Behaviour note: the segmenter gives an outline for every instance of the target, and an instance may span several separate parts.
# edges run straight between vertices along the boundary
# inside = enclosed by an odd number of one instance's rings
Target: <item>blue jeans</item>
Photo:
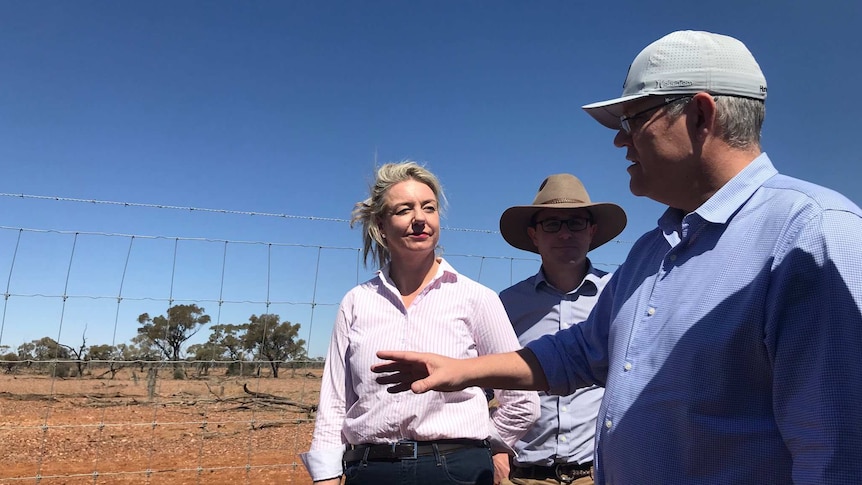
[[[394,461],[354,461],[346,463],[344,467],[345,485],[434,485],[439,484],[468,485],[493,485],[494,471],[490,450],[486,448],[475,447],[462,449],[446,453]]]

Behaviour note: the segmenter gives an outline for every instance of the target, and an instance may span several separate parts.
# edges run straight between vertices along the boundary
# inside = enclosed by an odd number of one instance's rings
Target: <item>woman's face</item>
[[[380,228],[393,261],[405,258],[420,258],[434,252],[439,240],[439,223],[438,200],[429,186],[421,182],[411,179],[392,185],[385,197],[386,211],[383,216]]]

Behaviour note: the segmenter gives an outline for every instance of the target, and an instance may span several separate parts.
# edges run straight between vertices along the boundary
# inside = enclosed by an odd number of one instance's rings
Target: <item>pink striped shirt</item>
[[[375,354],[382,349],[431,352],[462,359],[485,354],[514,351],[521,348],[501,301],[492,290],[458,273],[443,259],[433,280],[417,296],[410,307],[406,308],[385,267],[372,279],[350,290],[342,300],[336,320],[326,360],[314,433],[310,451],[300,456],[314,481],[341,476],[341,458],[346,444],[389,443],[404,439],[422,441],[450,438],[491,439],[494,449],[509,449],[539,416],[538,394],[531,391],[495,391],[501,407],[489,418],[487,400],[482,389],[474,387],[458,392],[388,393],[385,385],[377,384],[369,368],[380,361]]]

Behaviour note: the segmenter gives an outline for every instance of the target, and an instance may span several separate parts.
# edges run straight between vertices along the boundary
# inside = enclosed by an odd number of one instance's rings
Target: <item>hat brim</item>
[[[627,224],[627,217],[624,210],[620,206],[610,203],[564,203],[562,204],[517,206],[511,207],[502,214],[500,220],[500,230],[503,237],[510,245],[516,248],[535,253],[539,253],[538,249],[532,241],[527,231],[535,214],[544,209],[573,209],[584,208],[589,210],[596,225],[597,230],[592,240],[589,250],[593,250],[610,241],[620,234]]]
[[[649,96],[649,92],[625,96],[605,101],[588,104],[581,107],[588,114],[605,127],[617,130],[621,129],[620,118],[623,114],[622,109],[622,104],[631,101],[643,98]]]

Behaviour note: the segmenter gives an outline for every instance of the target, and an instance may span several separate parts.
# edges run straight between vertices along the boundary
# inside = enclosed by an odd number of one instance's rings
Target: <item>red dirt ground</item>
[[[309,448],[315,413],[307,408],[318,403],[320,371],[297,370],[295,375],[286,369],[278,379],[268,378],[210,376],[199,379],[172,380],[170,368],[159,370],[151,400],[148,396],[147,379],[125,368],[113,379],[94,377],[54,379],[45,376],[18,374],[0,375],[0,483],[37,483],[49,485],[96,484],[264,484],[275,483],[312,484],[297,455]]]

